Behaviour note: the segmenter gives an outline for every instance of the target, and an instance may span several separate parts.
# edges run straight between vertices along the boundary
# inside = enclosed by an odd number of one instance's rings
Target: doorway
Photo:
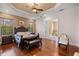
[[[50,23],[50,35],[57,36],[58,34],[58,19],[53,19],[55,20],[51,20]]]

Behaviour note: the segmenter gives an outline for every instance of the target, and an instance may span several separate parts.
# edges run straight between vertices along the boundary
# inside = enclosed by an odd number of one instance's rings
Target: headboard
[[[28,30],[28,28],[23,27],[25,26],[21,26],[17,28],[14,28],[14,33],[16,34],[18,32],[27,32]]]

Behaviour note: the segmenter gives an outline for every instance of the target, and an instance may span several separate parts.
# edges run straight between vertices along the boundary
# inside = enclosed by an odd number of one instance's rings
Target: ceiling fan
[[[37,15],[38,11],[43,11],[43,9],[38,8],[38,4],[34,3],[33,2],[32,11],[35,12]]]

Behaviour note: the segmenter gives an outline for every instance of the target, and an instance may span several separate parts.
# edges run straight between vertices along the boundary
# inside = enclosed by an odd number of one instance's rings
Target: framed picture
[[[24,25],[24,21],[19,21],[19,26],[23,26]]]

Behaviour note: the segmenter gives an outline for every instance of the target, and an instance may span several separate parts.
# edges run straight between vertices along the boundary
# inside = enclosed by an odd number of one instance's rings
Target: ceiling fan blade
[[[38,12],[35,13],[38,14]]]
[[[36,9],[39,11],[43,11],[43,9]]]

